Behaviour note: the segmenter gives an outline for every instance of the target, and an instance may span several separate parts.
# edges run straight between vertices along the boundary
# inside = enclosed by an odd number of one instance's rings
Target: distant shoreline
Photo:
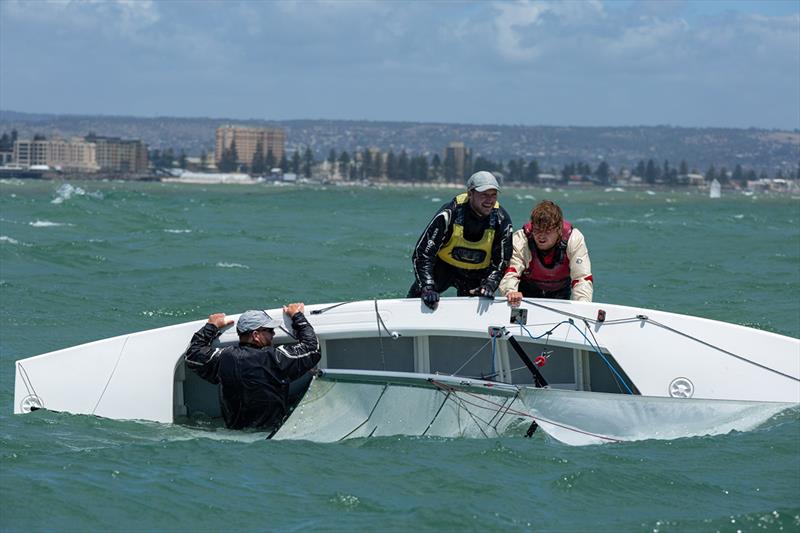
[[[464,189],[464,185],[450,182],[430,182],[399,180],[355,181],[304,179],[294,182],[290,181],[249,179],[225,180],[221,174],[219,180],[209,179],[183,179],[179,177],[154,175],[136,176],[107,173],[44,173],[37,177],[28,176],[0,175],[0,182],[12,179],[23,181],[49,181],[66,182],[75,181],[98,182],[128,182],[132,183],[149,182],[183,185],[220,186],[230,185],[243,186],[304,187],[368,188],[424,189],[460,191]],[[668,192],[677,192],[681,191],[707,194],[709,189],[708,185],[697,186],[693,185],[678,186],[661,183],[633,183],[600,185],[589,182],[555,183],[551,184],[511,182],[502,184],[502,190],[553,190],[566,191],[571,190],[594,191],[643,192],[649,191]],[[757,192],[762,194],[783,195],[793,196],[799,193],[796,187],[788,190],[766,190],[752,191],[735,186],[723,186],[723,191],[750,194]]]

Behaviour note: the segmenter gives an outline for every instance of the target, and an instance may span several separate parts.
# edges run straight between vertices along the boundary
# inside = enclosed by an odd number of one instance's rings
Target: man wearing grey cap
[[[299,343],[282,345],[276,348],[271,344],[276,328],[282,328],[284,321],[272,318],[263,310],[250,310],[241,314],[236,325],[239,341],[238,345],[221,348],[211,346],[223,329],[234,323],[222,313],[211,314],[202,329],[195,333],[185,354],[186,365],[204,379],[218,386],[219,400],[226,427],[232,429],[255,428],[270,431],[270,437],[277,430],[305,392],[311,381],[310,371],[321,359],[319,343],[312,327],[303,315],[304,303],[293,303],[283,307],[283,312],[291,318],[293,331]]]
[[[454,286],[459,296],[479,296],[492,297],[505,271],[512,252],[512,226],[510,216],[496,201],[500,187],[494,175],[487,171],[480,171],[473,174],[467,182],[467,192],[459,195],[439,209],[417,242],[412,257],[415,279],[406,297],[421,297],[423,303],[432,310],[437,307],[440,293]]]

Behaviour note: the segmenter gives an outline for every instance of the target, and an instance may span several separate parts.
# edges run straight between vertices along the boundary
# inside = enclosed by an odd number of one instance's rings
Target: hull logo
[[[692,398],[694,391],[694,387],[692,382],[688,378],[680,377],[674,379],[669,386],[669,396],[676,398]]]
[[[20,404],[20,408],[23,413],[29,413],[36,410],[43,408],[43,404],[40,399],[40,398],[34,395],[29,395],[22,400]]]

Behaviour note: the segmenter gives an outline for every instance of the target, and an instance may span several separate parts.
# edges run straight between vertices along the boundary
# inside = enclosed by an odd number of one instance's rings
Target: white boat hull
[[[509,345],[508,336],[513,335],[532,357],[553,351],[542,371],[553,387],[583,391],[626,393],[628,388],[645,396],[765,402],[800,403],[800,340],[732,324],[678,314],[613,305],[553,300],[526,300],[521,308],[527,311],[527,325],[513,324],[509,306],[503,299],[465,298],[443,298],[436,312],[429,311],[418,299],[370,300],[331,305],[308,305],[306,313],[321,341],[323,351],[322,368],[450,374],[471,378],[487,377],[504,383],[529,384],[532,379]],[[215,417],[218,412],[215,388],[185,370],[182,355],[193,333],[206,321],[197,321],[115,337],[23,359],[16,362],[14,413],[24,413],[36,408],[121,419],[138,419],[170,423],[199,411]],[[221,335],[221,344],[237,342],[233,327]],[[506,328],[499,338],[490,339],[489,328]],[[605,322],[595,322],[600,309],[605,310]],[[292,341],[283,333],[274,339],[279,343]],[[278,317],[282,311],[273,308],[270,313]]]

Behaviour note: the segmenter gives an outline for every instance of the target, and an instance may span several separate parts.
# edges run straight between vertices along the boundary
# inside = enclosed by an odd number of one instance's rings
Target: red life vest
[[[561,238],[548,253],[543,254],[537,249],[533,235],[532,224],[530,221],[523,226],[532,258],[526,269],[521,273],[520,281],[532,284],[541,290],[549,293],[564,290],[571,287],[571,283],[569,259],[566,252],[568,243],[573,227],[569,222],[563,220]]]

